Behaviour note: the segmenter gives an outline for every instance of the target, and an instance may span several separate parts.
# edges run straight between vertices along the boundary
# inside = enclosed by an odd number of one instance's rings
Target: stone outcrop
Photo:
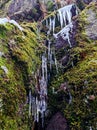
[[[69,130],[66,119],[64,118],[60,112],[59,112],[55,114],[50,121],[46,129],[47,130]]]
[[[86,12],[87,18],[86,18],[88,23],[85,28],[85,30],[87,35],[90,39],[97,40],[97,17],[96,19],[97,15],[95,10],[94,12],[91,8],[88,10],[86,10]],[[92,15],[89,15],[90,14]]]
[[[6,1],[1,1],[0,5],[0,9],[3,11],[0,12],[0,16],[2,17],[6,17],[5,16],[9,15],[9,17],[14,19],[17,20],[23,21],[24,20],[31,21],[35,20],[35,21],[39,20],[40,17],[42,17],[42,12],[40,8],[40,4],[35,0],[4,0]]]

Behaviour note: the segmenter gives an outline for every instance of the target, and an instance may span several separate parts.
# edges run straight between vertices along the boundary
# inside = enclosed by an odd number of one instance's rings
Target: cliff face
[[[10,1],[6,0],[8,1],[1,1],[0,6],[1,11],[0,12],[0,16],[2,17],[6,17],[7,15],[11,16],[9,17],[12,18],[16,20],[21,21],[27,20],[29,21],[38,20],[41,16],[42,18],[42,12],[40,8],[40,4],[38,3],[34,0],[27,0],[29,1],[25,0],[8,0]]]
[[[12,18],[21,21],[22,31],[12,24],[8,23],[3,25],[0,24],[0,120],[0,130],[28,130],[34,128],[34,119],[32,115],[29,116],[29,113],[35,115],[32,113],[33,103],[32,96],[41,97],[39,89],[39,82],[42,81],[42,77],[39,81],[39,77],[44,70],[44,75],[47,74],[48,78],[48,97],[46,96],[46,100],[48,104],[48,111],[45,112],[46,118],[46,130],[86,130],[91,129],[96,130],[97,128],[97,76],[97,3],[92,3],[87,6],[91,0],[83,0],[76,1],[77,5],[83,10],[78,17],[75,16],[76,6],[73,6],[72,11],[72,30],[66,30],[65,35],[69,32],[69,39],[72,46],[68,45],[68,39],[63,40],[61,36],[56,40],[51,36],[54,32],[47,34],[47,29],[48,28],[50,32],[51,31],[48,25],[54,23],[54,21],[50,21],[54,18],[55,12],[52,13],[52,11],[66,4],[69,4],[75,1],[67,0],[67,3],[63,1],[56,0],[58,7],[56,8],[55,3],[51,1],[44,2],[43,0],[38,2],[34,0],[0,0],[0,16],[5,18],[8,14]],[[47,28],[46,27],[40,23],[40,25],[32,21],[39,20],[44,17],[51,13],[48,17],[49,18],[48,20]],[[47,56],[52,59],[52,63],[44,59],[42,56],[42,53]],[[56,24],[59,26],[55,26],[55,32],[60,30],[58,21],[56,19]],[[42,129],[41,123],[37,125],[36,123],[35,129]],[[52,49],[49,43],[50,37],[53,42]],[[67,24],[70,15],[66,16],[66,20]],[[33,95],[30,96],[29,91],[30,89]],[[52,68],[51,69],[49,64],[52,64]],[[44,42],[46,46],[44,48]],[[57,64],[55,58],[56,55]],[[43,59],[41,62],[41,56]],[[43,81],[43,87],[45,86]],[[34,104],[38,102],[34,102]],[[36,110],[34,113],[36,114]],[[48,70],[45,69],[49,68]],[[46,62],[46,64],[43,63]]]
[[[83,8],[87,5],[85,4],[89,4],[92,0],[77,0],[79,1],[75,0],[65,0],[67,1],[61,0],[62,1],[58,0],[52,1],[51,0],[45,1],[39,0],[37,3],[37,0],[3,0],[3,1],[1,0],[0,3],[0,10],[1,8],[0,15],[2,17],[7,17],[5,16],[9,15],[11,19],[12,18],[19,21],[25,21],[23,20],[29,21],[33,21],[33,20],[37,21],[41,19],[47,15],[47,10],[51,11],[60,7],[64,7],[62,6],[69,4],[74,3],[74,2],[78,4],[78,7],[81,9],[85,9]]]

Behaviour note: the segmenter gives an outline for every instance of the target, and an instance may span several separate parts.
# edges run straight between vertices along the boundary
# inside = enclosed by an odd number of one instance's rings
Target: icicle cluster
[[[71,10],[73,6],[76,6],[73,4],[66,6],[59,9],[58,9],[56,14],[57,15],[51,16],[47,19],[46,20],[46,27],[50,30],[46,33],[50,34],[51,31],[54,33],[56,25],[56,24],[57,19],[60,24],[61,28],[61,29],[67,25],[67,24],[71,23],[72,19],[72,14]],[[78,13],[77,12],[77,8],[76,11],[76,16]]]
[[[69,34],[70,35],[69,33],[72,32],[72,27],[73,29],[72,21],[71,23],[67,25],[59,32],[55,34],[53,34],[56,39],[60,36],[65,40],[68,40],[68,42],[71,48],[72,46],[70,40]]]
[[[34,121],[40,122],[39,121],[40,116],[41,114],[42,124],[42,128],[44,125],[44,120],[45,112],[47,108],[47,92],[48,78],[50,78],[50,73],[48,73],[48,68],[51,72],[52,70],[52,65],[55,65],[56,69],[56,72],[58,72],[58,65],[57,60],[55,54],[55,53],[52,49],[52,42],[49,38],[47,39],[48,43],[48,49],[47,54],[48,52],[48,57],[46,57],[46,53],[43,54],[42,57],[41,71],[41,75],[38,73],[39,78],[38,81],[39,84],[36,83],[37,93],[36,97],[33,97],[30,89],[29,92],[29,117],[30,117],[32,113],[33,118],[34,116]],[[50,32],[53,32],[53,36],[57,39],[60,35],[64,40],[68,40],[69,45],[71,46],[69,35],[71,34],[68,33],[72,32],[73,25],[72,22],[72,15],[71,10],[73,6],[73,4],[71,5],[69,5],[62,8],[57,11],[57,15],[56,15],[52,17],[54,18],[50,17],[47,19],[46,20],[46,27],[49,29],[47,33],[48,36],[46,37],[49,37]],[[61,31],[60,31],[57,33],[56,34],[54,33],[56,25],[56,20],[60,23]],[[69,105],[72,101],[72,97],[70,92],[69,93],[70,99],[69,101]],[[49,64],[49,69],[47,66],[48,62]],[[54,87],[53,89],[53,93],[57,93],[54,91]]]
[[[29,118],[31,115],[31,111],[32,113],[33,118],[34,116],[34,121],[40,122],[39,121],[39,113],[41,113],[42,125],[43,128],[44,124],[44,115],[47,108],[47,100],[46,102],[47,96],[47,81],[48,83],[47,78],[47,58],[45,56],[44,54],[42,57],[42,66],[41,68],[42,72],[41,76],[39,80],[39,88],[37,87],[37,83],[36,86],[38,89],[37,90],[38,96],[34,97],[32,96],[31,91],[30,89],[29,92]]]
[[[50,72],[52,69],[52,65],[56,64],[55,65],[56,69],[56,72],[58,72],[58,68],[57,61],[55,54],[55,51],[52,51],[51,47],[52,41],[51,43],[50,39],[48,39],[48,60],[50,68]]]

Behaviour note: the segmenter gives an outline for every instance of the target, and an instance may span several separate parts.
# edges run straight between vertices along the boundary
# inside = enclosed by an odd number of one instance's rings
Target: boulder
[[[47,130],[69,130],[66,119],[65,120],[64,116],[62,116],[60,112],[57,112],[52,118],[49,123],[46,129]]]

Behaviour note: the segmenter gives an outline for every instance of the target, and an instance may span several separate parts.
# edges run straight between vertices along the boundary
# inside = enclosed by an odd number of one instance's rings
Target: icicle
[[[73,68],[74,66],[74,64],[73,60],[71,64],[72,66]]]
[[[55,30],[55,16],[53,19],[53,34]]]
[[[69,104],[73,103],[72,102],[72,96],[70,92],[69,91],[69,96],[70,100],[69,98]]]
[[[55,88],[53,86],[52,88],[52,92],[54,95],[55,91]]]
[[[72,19],[71,11],[69,10],[66,11],[68,23],[71,23],[71,17]]]
[[[46,27],[48,28],[49,27],[48,23],[48,19],[46,19]]]
[[[32,94],[31,96],[31,90],[29,90],[29,118],[31,115],[31,104],[32,96],[31,98]]]
[[[35,114],[36,106],[35,101],[35,97],[32,97],[32,116],[36,115]]]
[[[58,74],[58,66],[56,57],[55,56],[55,61],[56,71]]]
[[[48,41],[48,60],[50,60],[50,50],[51,52],[50,45],[51,43],[49,39]]]
[[[64,38],[68,39],[68,44],[69,42],[70,47],[72,47],[69,36],[69,32],[67,32],[66,35],[66,37]]]
[[[50,58],[50,71],[52,69],[52,65],[53,61],[52,56],[52,51],[51,49]]]
[[[64,22],[66,27],[66,17],[69,23],[70,23],[72,18],[71,11],[73,5],[69,5],[67,6],[66,6],[62,8],[61,7],[58,11],[57,17],[59,15],[58,21],[60,21],[61,29],[63,26],[63,24]],[[60,19],[59,20],[59,18],[60,18]]]
[[[92,130],[92,127],[90,125],[90,130]]]
[[[39,102],[36,96],[36,121],[39,122]]]
[[[52,27],[52,21],[50,16],[49,21],[49,32],[48,30],[47,34],[50,34]]]
[[[63,16],[61,10],[58,10],[59,15],[60,19],[60,23],[62,29],[63,26]]]
[[[66,12],[63,12],[63,18],[65,26],[66,26]]]
[[[9,20],[9,23],[11,23],[18,27],[22,32],[23,30],[23,28],[14,20]]]

